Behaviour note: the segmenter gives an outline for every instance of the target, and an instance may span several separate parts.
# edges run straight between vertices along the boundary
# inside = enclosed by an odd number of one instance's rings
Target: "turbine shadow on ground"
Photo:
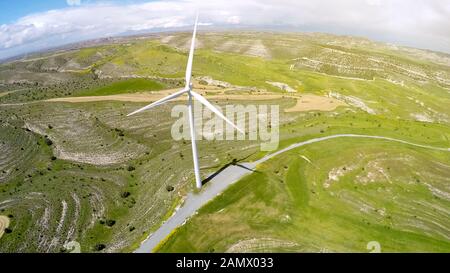
[[[247,167],[241,164],[238,164],[238,163],[243,161],[255,153],[253,153],[241,159],[234,159],[230,162],[224,165],[219,169],[213,173],[203,180],[202,179],[202,184],[203,186],[207,184],[209,182],[215,177],[230,166],[234,165],[248,170],[252,172],[259,172],[255,170]]]

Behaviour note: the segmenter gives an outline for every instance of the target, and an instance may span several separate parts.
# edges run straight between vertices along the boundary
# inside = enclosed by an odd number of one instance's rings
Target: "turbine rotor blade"
[[[152,103],[133,112],[127,115],[127,117],[149,109],[154,107],[165,103],[189,91],[187,90],[189,89],[184,89],[165,97]]]
[[[200,102],[207,107],[207,108],[220,117],[236,129],[243,134],[245,134],[243,130],[242,130],[223,115],[220,111],[201,95],[191,90],[190,93]]]
[[[186,88],[189,88],[191,82],[192,72],[192,67],[194,52],[195,48],[195,44],[197,28],[198,18],[198,14],[197,14],[194,28],[189,55],[186,69],[185,80],[186,84]]]

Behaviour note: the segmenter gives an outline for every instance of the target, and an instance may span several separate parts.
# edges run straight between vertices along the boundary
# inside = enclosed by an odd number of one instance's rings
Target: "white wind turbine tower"
[[[202,181],[200,175],[199,166],[196,143],[195,134],[195,129],[193,107],[192,100],[193,102],[193,97],[213,112],[239,131],[239,132],[244,133],[241,129],[234,124],[228,119],[216,108],[207,100],[202,96],[192,90],[192,85],[191,81],[192,73],[192,67],[195,44],[196,35],[198,19],[198,15],[197,15],[195,23],[193,35],[186,69],[185,80],[186,84],[184,89],[177,92],[152,103],[127,115],[130,116],[135,114],[165,103],[175,98],[187,93],[188,97],[188,104],[189,118],[190,132],[192,147],[193,158],[195,178],[196,182],[196,186],[200,189],[202,186]]]

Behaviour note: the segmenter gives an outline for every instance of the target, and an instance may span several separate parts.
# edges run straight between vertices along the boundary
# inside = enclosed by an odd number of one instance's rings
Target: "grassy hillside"
[[[448,174],[450,170],[448,163],[450,157],[448,152],[431,151],[381,140],[357,140],[337,139],[309,145],[279,156],[259,166],[255,172],[241,180],[204,207],[186,224],[180,228],[157,250],[163,252],[269,252],[273,251],[292,252],[302,251],[313,252],[368,252],[367,244],[372,241],[380,242],[382,252],[449,252],[449,207],[448,193],[449,181]],[[450,131],[437,129],[448,138]],[[414,125],[419,131],[421,126]],[[332,128],[329,133],[336,132]]]
[[[112,101],[80,102],[76,103],[47,101],[52,98],[94,97],[130,93],[152,94],[159,90],[182,87],[190,33],[172,33],[142,38],[127,38],[118,43],[50,53],[0,65],[0,215],[10,216],[10,232],[0,237],[0,252],[60,252],[66,242],[77,240],[85,252],[98,251],[113,252],[130,251],[172,214],[188,192],[194,189],[190,142],[174,141],[169,133],[174,120],[169,113],[175,102],[129,118],[125,115],[148,102]],[[379,241],[383,251],[450,251],[450,198],[450,154],[382,140],[342,138],[308,145],[279,156],[258,167],[258,171],[238,182],[209,204],[169,238],[159,251],[366,251],[368,241]],[[331,134],[352,133],[384,136],[436,147],[450,147],[450,55],[377,43],[365,39],[315,33],[213,32],[199,34],[194,65],[195,89],[218,93],[213,102],[223,106],[227,104],[280,104],[281,133],[279,149],[300,141]],[[234,160],[253,161],[268,153],[259,150],[259,141],[199,141],[201,171],[204,178]],[[312,94],[341,101],[343,105],[331,111],[283,112],[296,104],[295,96]],[[278,99],[258,100],[267,93],[279,95]],[[247,100],[232,101],[228,95],[244,95]]]
[[[155,91],[165,89],[166,85],[152,80],[144,79],[131,79],[127,80],[112,83],[112,84],[102,87],[84,91],[77,94],[79,96],[93,96],[112,95],[117,94],[138,92],[145,91]]]

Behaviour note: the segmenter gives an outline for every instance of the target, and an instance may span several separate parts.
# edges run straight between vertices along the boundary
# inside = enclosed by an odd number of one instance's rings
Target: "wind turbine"
[[[192,74],[192,68],[195,45],[196,34],[197,30],[198,19],[198,15],[197,15],[194,28],[188,60],[187,65],[185,77],[185,88],[168,96],[154,102],[127,115],[130,116],[146,110],[147,110],[165,103],[186,93],[188,96],[188,110],[190,130],[191,141],[196,185],[199,190],[202,186],[202,181],[200,175],[198,157],[195,134],[195,128],[194,119],[193,106],[192,102],[194,98],[205,106],[214,113],[224,120],[229,124],[238,130],[239,132],[244,133],[241,129],[234,124],[228,119],[215,107],[207,100],[204,97],[192,90],[193,86],[191,82]]]

